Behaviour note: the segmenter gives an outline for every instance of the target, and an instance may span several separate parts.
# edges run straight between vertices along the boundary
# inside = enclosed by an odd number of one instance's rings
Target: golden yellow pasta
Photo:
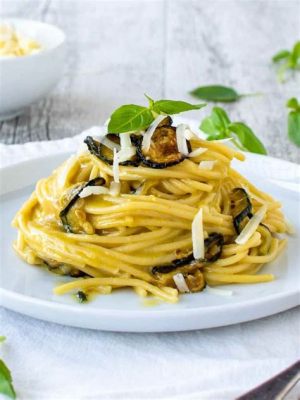
[[[258,273],[265,264],[275,259],[286,243],[286,239],[280,239],[277,234],[288,232],[280,203],[260,190],[230,167],[232,159],[244,160],[244,155],[221,143],[214,141],[209,142],[194,136],[189,139],[189,153],[176,164],[162,168],[154,168],[141,162],[134,165],[110,163],[100,158],[89,148],[69,158],[48,177],[39,181],[34,192],[14,218],[13,224],[18,230],[18,238],[14,244],[16,251],[27,263],[47,266],[51,271],[75,277],[71,281],[54,288],[56,295],[77,291],[87,294],[91,292],[107,293],[122,287],[131,287],[141,296],[153,295],[170,303],[177,302],[179,292],[200,292],[207,284],[211,286],[224,284],[265,282],[273,280],[273,274]]]

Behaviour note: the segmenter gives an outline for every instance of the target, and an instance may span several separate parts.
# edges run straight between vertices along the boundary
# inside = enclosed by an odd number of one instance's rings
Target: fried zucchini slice
[[[241,188],[234,188],[230,195],[231,208],[231,212],[233,219],[233,223],[236,233],[239,234],[249,220],[253,216],[252,211],[252,205],[249,197],[245,189]]]
[[[73,227],[74,224],[75,226],[75,216],[70,215],[71,213],[72,208],[75,204],[79,198],[79,196],[83,189],[89,186],[101,186],[105,184],[105,180],[103,178],[99,177],[79,185],[75,188],[71,189],[70,196],[70,198],[67,204],[59,214],[62,224],[64,228],[67,233],[75,233],[75,231]],[[72,222],[73,217],[74,221]]]

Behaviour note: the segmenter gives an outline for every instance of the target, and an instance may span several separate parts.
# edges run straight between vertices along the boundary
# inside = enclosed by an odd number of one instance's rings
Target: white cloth
[[[299,358],[300,351],[299,347],[300,329],[299,319],[300,309],[294,309],[264,319],[228,327],[183,333],[145,334],[112,333],[71,328],[37,320],[0,308],[0,335],[5,335],[8,341],[0,347],[0,357],[4,359],[12,372],[16,390],[21,400],[85,400],[120,399],[124,400],[139,399],[175,399],[220,400],[233,399],[287,367]],[[49,142],[29,143],[24,145],[0,146],[0,158],[2,166],[26,159],[56,152],[74,151],[82,140],[85,133],[75,138]],[[300,396],[300,388],[296,389],[288,398],[295,399]]]

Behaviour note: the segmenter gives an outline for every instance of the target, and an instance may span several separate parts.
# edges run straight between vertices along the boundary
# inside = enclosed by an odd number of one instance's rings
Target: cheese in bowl
[[[0,121],[7,120],[23,113],[30,106],[44,97],[53,89],[63,74],[64,65],[65,43],[65,33],[57,27],[53,25],[38,21],[14,18],[0,21]]]
[[[9,24],[2,23],[0,26],[0,56],[16,57],[30,55],[41,51],[42,47],[40,43],[32,38],[24,35],[19,32],[15,29],[13,25]]]

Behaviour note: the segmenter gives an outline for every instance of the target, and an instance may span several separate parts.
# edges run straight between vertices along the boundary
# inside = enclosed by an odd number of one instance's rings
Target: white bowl
[[[63,73],[65,46],[65,34],[58,28],[52,25],[41,22],[23,19],[6,19],[0,22],[11,24],[20,34],[37,41],[42,47],[41,51],[30,55],[15,57],[0,57],[0,120],[6,120],[22,113],[26,107],[39,100],[45,96],[56,84]]]

